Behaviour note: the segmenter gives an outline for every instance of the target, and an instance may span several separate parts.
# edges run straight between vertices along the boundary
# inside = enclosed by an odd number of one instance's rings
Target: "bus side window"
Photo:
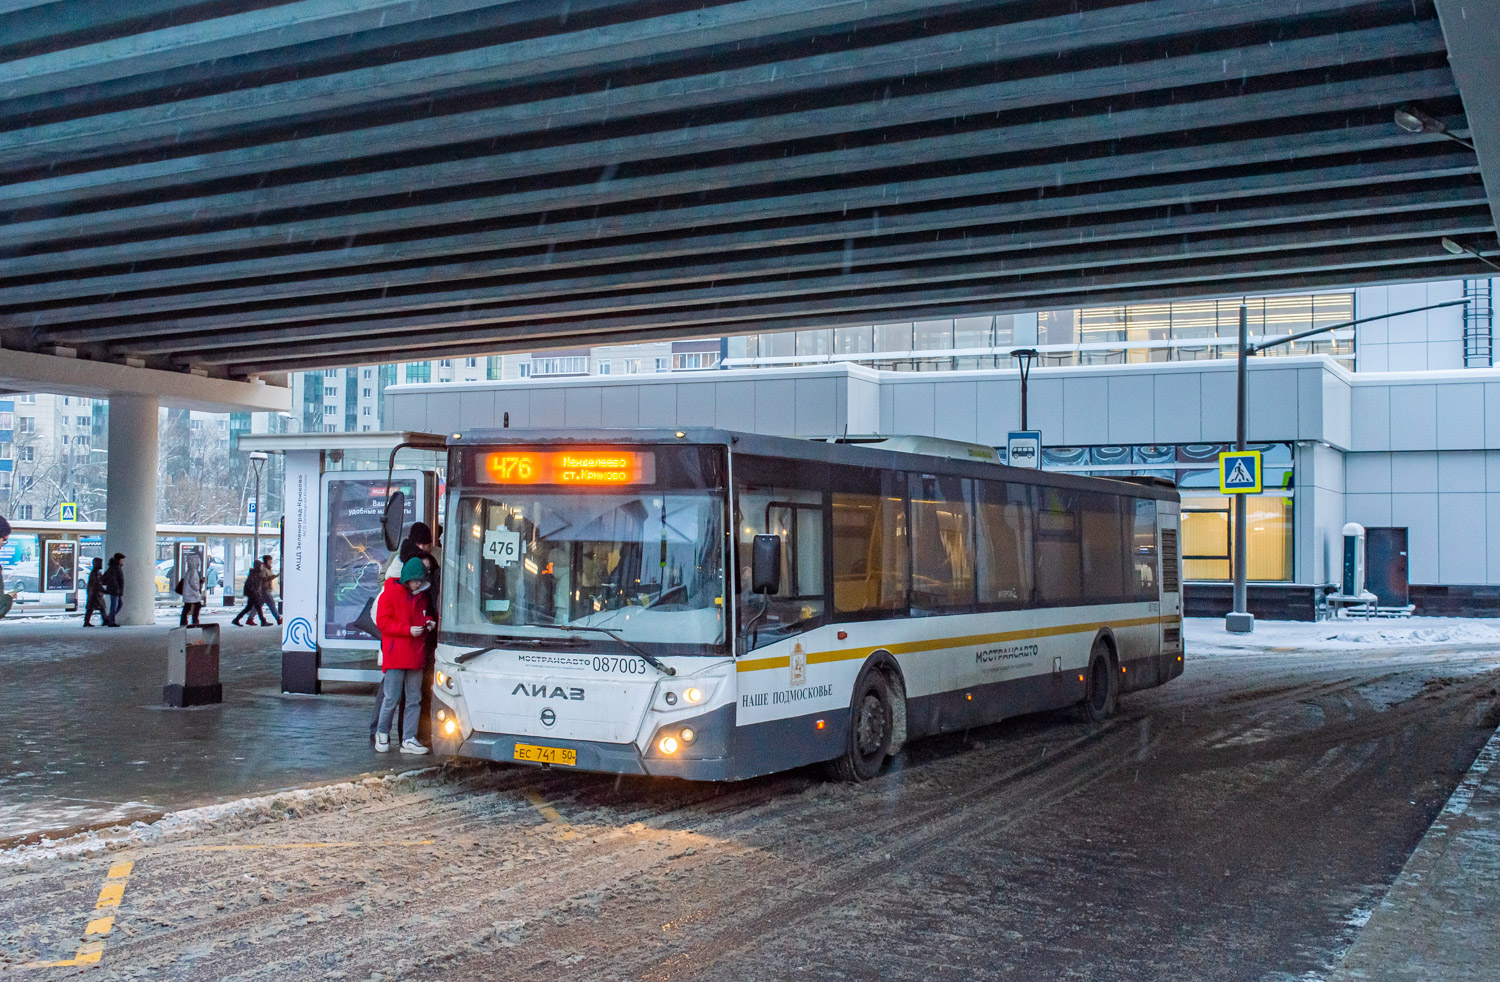
[[[969,480],[913,473],[910,477],[910,507],[912,570],[911,608],[913,612],[926,614],[971,608],[974,603],[973,525],[971,517]]]
[[[749,639],[756,648],[786,637],[820,625],[825,611],[824,580],[824,517],[823,494],[819,491],[778,487],[742,486],[737,499],[739,554],[736,588],[740,596],[740,624],[750,626]],[[779,592],[764,599],[749,593],[751,578],[749,566],[754,536],[758,534],[776,534],[782,541],[782,566]]]
[[[1021,607],[1031,604],[1034,586],[1032,553],[1034,513],[1027,487],[990,481],[976,481],[974,515],[977,523],[977,566],[978,600],[982,606]]]
[[[1135,591],[1127,589],[1126,572],[1125,537],[1119,498],[1113,495],[1089,492],[1077,495],[1081,507],[1081,531],[1085,592],[1091,602],[1116,602],[1129,599]]]
[[[1131,585],[1138,600],[1158,600],[1158,565],[1156,527],[1156,501],[1149,499],[1123,499],[1132,524],[1130,529],[1131,539],[1130,545]]]
[[[1083,563],[1079,525],[1079,493],[1051,487],[1036,487],[1038,498],[1035,554],[1038,600],[1042,606],[1058,606],[1075,605],[1081,602],[1083,583]]]
[[[901,611],[907,608],[909,557],[905,495],[897,482],[904,482],[905,475],[874,472],[876,485],[867,492],[836,490],[832,497],[834,611],[845,614]],[[851,469],[847,483],[841,470],[835,487],[872,482],[858,480],[873,473]]]

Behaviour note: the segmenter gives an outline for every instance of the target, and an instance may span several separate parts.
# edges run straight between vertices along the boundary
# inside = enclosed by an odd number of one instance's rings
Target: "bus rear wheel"
[[[1102,722],[1114,714],[1118,707],[1119,695],[1119,685],[1110,649],[1104,641],[1095,641],[1087,671],[1086,693],[1082,705],[1084,715],[1091,722]]]
[[[840,780],[851,783],[868,781],[877,775],[890,752],[894,730],[894,713],[890,688],[881,671],[867,671],[856,687],[852,703],[848,743],[845,753],[830,764],[833,775]]]

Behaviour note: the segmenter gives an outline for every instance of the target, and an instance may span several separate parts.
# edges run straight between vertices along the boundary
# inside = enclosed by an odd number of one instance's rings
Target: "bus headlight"
[[[680,732],[680,736],[683,743],[692,743],[696,736],[695,731],[689,727],[684,727]]]
[[[449,718],[443,724],[443,731],[445,735],[451,737],[456,735],[458,729],[456,720]]]
[[[658,743],[658,747],[663,754],[670,755],[675,754],[679,748],[678,740],[672,736],[668,735],[662,737]]]
[[[711,700],[721,680],[712,678],[685,682],[664,683],[657,693],[652,707],[658,711],[669,711],[692,707],[702,706]]]

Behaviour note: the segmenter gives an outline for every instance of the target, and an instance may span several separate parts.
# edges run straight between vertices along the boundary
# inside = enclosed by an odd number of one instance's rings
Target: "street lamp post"
[[[1246,494],[1236,494],[1234,509],[1233,582],[1232,610],[1226,616],[1225,629],[1232,633],[1252,633],[1254,628],[1254,616],[1248,612],[1246,551],[1247,537],[1246,521],[1247,511]],[[1237,408],[1236,451],[1245,451],[1247,446],[1247,375],[1249,348],[1248,327],[1248,307],[1243,301],[1239,308],[1237,376]]]
[[[252,522],[252,565],[259,560],[259,534],[260,514],[259,503],[261,480],[261,469],[268,456],[265,452],[253,451],[248,454],[255,476],[255,487],[253,499],[255,507]]]
[[[1029,373],[1033,363],[1039,356],[1039,352],[1034,348],[1023,348],[1010,351],[1010,356],[1018,361],[1021,383],[1021,424],[1020,429],[1024,431],[1029,430],[1028,421],[1028,391]]]
[[[1468,298],[1444,302],[1337,323],[1251,345],[1248,339],[1248,309],[1242,302],[1240,309],[1239,336],[1237,370],[1237,424],[1236,449],[1243,452],[1247,446],[1247,378],[1248,356],[1284,344],[1370,322],[1446,307],[1469,304]],[[1238,493],[1235,497],[1234,524],[1232,611],[1226,615],[1226,630],[1233,633],[1253,633],[1254,616],[1248,612],[1246,573],[1247,563],[1246,495]],[[1460,246],[1456,250],[1449,245],[1458,246],[1449,239],[1443,239],[1443,247],[1450,252],[1460,253],[1469,252],[1488,263],[1482,255]]]
[[[1444,237],[1440,241],[1442,248],[1449,253],[1455,255],[1468,255],[1478,259],[1496,270],[1500,270],[1500,264],[1490,259],[1472,247],[1448,237]]]
[[[1475,149],[1472,143],[1457,136],[1449,131],[1446,125],[1417,107],[1408,105],[1397,108],[1394,112],[1394,122],[1403,131],[1414,134],[1428,133],[1442,136],[1465,147],[1471,151]]]

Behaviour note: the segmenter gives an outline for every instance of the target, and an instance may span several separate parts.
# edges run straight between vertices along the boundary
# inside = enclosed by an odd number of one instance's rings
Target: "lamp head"
[[[1453,255],[1465,255],[1468,251],[1459,242],[1444,236],[1441,240],[1441,245],[1444,250]]]
[[[1393,116],[1395,124],[1404,131],[1411,133],[1420,133],[1426,131],[1429,125],[1436,122],[1430,116],[1411,106],[1403,106],[1396,109]]]

